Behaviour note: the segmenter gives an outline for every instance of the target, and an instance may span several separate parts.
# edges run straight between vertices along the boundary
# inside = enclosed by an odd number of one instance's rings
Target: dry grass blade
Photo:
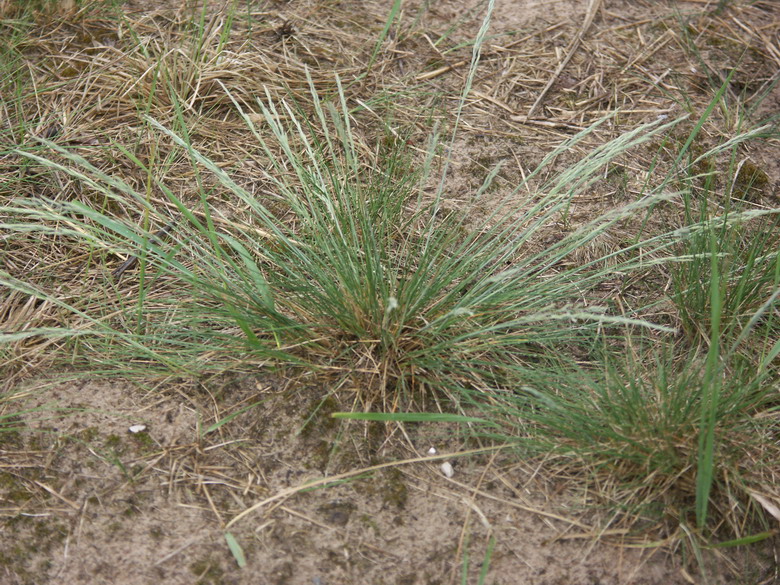
[[[285,500],[299,493],[384,469],[417,463],[422,463],[449,459],[500,450],[505,446],[496,446],[453,453],[411,458],[375,465],[353,470],[332,476],[315,480],[283,490],[253,505],[234,517],[226,525],[227,529],[244,518],[273,503]]]
[[[581,43],[590,28],[597,13],[601,5],[601,0],[590,0],[584,18],[583,22],[575,36],[566,48],[566,55],[548,81],[531,107],[526,115],[526,119],[532,118],[535,112],[544,100],[548,92],[566,67]]]

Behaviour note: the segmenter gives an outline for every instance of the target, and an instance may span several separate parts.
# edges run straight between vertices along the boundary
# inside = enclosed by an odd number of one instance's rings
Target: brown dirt
[[[351,392],[322,383],[283,379],[261,370],[256,376],[229,375],[192,381],[56,381],[56,374],[43,375],[20,348],[2,407],[20,413],[17,431],[0,434],[0,584],[64,583],[76,585],[167,583],[311,585],[360,584],[435,585],[479,582],[484,562],[487,585],[656,585],[778,582],[772,541],[741,556],[708,556],[709,577],[705,582],[683,548],[657,547],[669,535],[659,524],[626,530],[612,507],[544,461],[524,461],[447,425],[336,422],[329,414],[350,408]],[[448,191],[449,205],[461,206],[481,183],[481,176],[500,160],[506,163],[498,187],[475,211],[488,212],[545,154],[575,132],[619,107],[625,112],[560,161],[569,163],[592,145],[660,115],[678,115],[685,107],[680,91],[699,114],[710,89],[702,67],[711,67],[713,76],[740,64],[752,74],[736,80],[751,93],[780,68],[777,33],[780,8],[772,2],[736,2],[722,13],[715,10],[716,2],[654,2],[605,0],[567,68],[563,71],[532,120],[524,119],[583,21],[587,1],[521,1],[498,2],[481,69],[464,113],[462,133],[455,144]],[[344,1],[323,8],[316,2],[271,2],[259,7],[269,24],[251,41],[325,70],[356,71],[377,37],[387,5]],[[392,36],[377,65],[387,88],[423,80],[453,103],[466,72],[462,64],[430,77],[431,71],[468,59],[470,48],[446,50],[475,36],[484,6],[465,0],[430,2],[413,34],[397,42]],[[86,100],[78,106],[94,116],[65,131],[67,139],[88,149],[111,134],[133,136],[133,124]],[[142,1],[125,7],[152,44],[160,40],[155,30],[192,8],[185,2],[158,3],[154,13]],[[777,201],[780,172],[777,142],[769,142],[746,153],[770,178],[756,203]],[[257,89],[244,83],[265,68],[236,53],[239,73],[222,81],[243,100]],[[571,213],[575,219],[612,205],[616,193],[600,192],[579,199]],[[66,52],[81,24],[65,24],[47,37],[52,56]],[[674,11],[679,11],[702,50],[700,62],[685,52]],[[218,112],[227,104],[216,87],[202,90],[201,112]],[[643,154],[625,163],[632,172],[622,196],[642,183]],[[228,529],[246,553],[247,567],[239,568],[224,539]],[[454,476],[447,478],[429,448],[453,454]],[[776,87],[754,118],[778,113],[780,93]],[[307,481],[355,472],[337,484],[302,490]],[[57,97],[43,94],[40,115],[57,117]],[[209,143],[214,126],[204,113],[197,140]],[[185,190],[190,176],[171,170],[171,188]],[[463,22],[447,41],[435,46],[431,42],[462,17]],[[117,111],[130,112],[121,89],[111,89]],[[397,99],[402,112],[426,107],[412,98]],[[120,39],[95,37],[95,52],[115,43]],[[404,4],[404,22],[412,22],[420,7]],[[254,403],[254,407],[212,430],[210,426]],[[135,82],[144,64],[139,60],[124,83]],[[231,519],[262,502],[260,506],[226,529]],[[142,422],[148,430],[134,435],[127,429]],[[423,133],[410,139],[411,146],[422,145]],[[289,38],[280,27],[287,21],[293,24]],[[72,71],[49,72],[68,80]],[[244,178],[251,182],[251,159]],[[458,456],[478,448],[484,453]]]
[[[76,382],[31,391],[17,405],[36,413],[24,416],[28,429],[17,438],[25,447],[3,453],[4,500],[17,510],[6,520],[2,538],[4,583],[237,583],[400,583],[409,585],[459,582],[464,559],[469,558],[469,584],[477,582],[489,538],[496,539],[486,583],[620,583],[645,584],[686,582],[676,561],[666,552],[630,547],[621,530],[599,542],[582,509],[585,502],[566,492],[554,494],[536,469],[506,453],[452,458],[455,474],[450,480],[441,472],[441,460],[415,462],[366,472],[341,484],[283,497],[253,512],[230,528],[247,556],[247,567],[239,570],[226,544],[224,524],[256,502],[319,478],[426,455],[432,445],[441,453],[458,453],[477,445],[444,426],[405,426],[403,440],[385,440],[385,428],[336,422],[327,416],[336,404],[323,399],[324,387],[286,388],[273,379],[248,377],[212,385],[211,395],[193,384],[152,389],[121,382]],[[212,433],[205,433],[218,408],[230,413],[257,401],[262,403]],[[134,424],[147,424],[147,431],[135,435],[127,429]]]

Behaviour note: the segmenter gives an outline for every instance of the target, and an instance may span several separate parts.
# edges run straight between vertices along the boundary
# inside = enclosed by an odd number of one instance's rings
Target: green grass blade
[[[696,481],[696,515],[698,529],[703,529],[707,519],[707,515],[714,474],[716,411],[719,400],[721,371],[720,362],[720,324],[722,309],[722,285],[720,277],[715,228],[710,231],[710,267],[711,327],[710,346],[705,367],[704,386],[704,405],[700,429]]]
[[[224,535],[229,549],[238,566],[242,569],[246,567],[247,563],[243,549],[231,532],[225,532]]]

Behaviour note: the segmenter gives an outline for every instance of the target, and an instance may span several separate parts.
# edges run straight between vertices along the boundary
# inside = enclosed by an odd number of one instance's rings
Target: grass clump
[[[182,371],[196,367],[204,348],[234,354],[240,348],[256,357],[368,374],[368,388],[377,389],[386,405],[395,404],[406,391],[433,386],[446,389],[459,401],[458,392],[506,388],[530,362],[548,359],[561,347],[580,344],[584,334],[608,323],[632,323],[632,316],[610,316],[605,306],[588,302],[589,291],[609,274],[644,262],[629,250],[596,259],[584,266],[568,263],[565,259],[622,219],[666,195],[653,194],[627,207],[598,217],[541,251],[527,252],[531,237],[565,211],[573,196],[592,184],[598,171],[615,156],[665,130],[669,125],[655,124],[635,130],[599,148],[541,188],[538,198],[497,210],[474,227],[467,224],[468,213],[446,211],[441,189],[430,196],[424,194],[438,150],[435,139],[418,174],[409,172],[410,164],[403,151],[372,150],[356,140],[342,91],[331,101],[322,103],[312,85],[310,114],[293,103],[258,102],[261,118],[235,104],[270,163],[259,179],[270,185],[274,197],[262,201],[192,145],[186,133],[179,135],[151,119],[148,124],[190,159],[199,188],[197,203],[185,202],[134,159],[166,198],[155,202],[122,181],[103,173],[77,154],[48,143],[63,162],[19,151],[37,163],[70,175],[109,201],[120,200],[148,225],[170,225],[167,243],[83,203],[24,200],[4,210],[18,218],[8,226],[17,232],[35,230],[83,240],[106,275],[112,250],[123,249],[140,260],[139,288],[130,301],[113,280],[103,278],[102,292],[89,307],[70,307],[83,323],[78,333],[61,332],[92,348],[91,360],[126,350]],[[225,213],[213,202],[215,193],[249,212],[246,223],[218,222]],[[533,177],[559,153],[589,134],[583,131],[546,159]],[[177,210],[173,216],[162,214],[163,204]],[[477,197],[489,186],[498,169],[488,177]],[[670,244],[662,239],[646,246],[662,248]],[[20,281],[6,278],[10,286],[20,288]]]
[[[756,508],[749,495],[766,481],[764,474],[780,454],[765,441],[775,423],[764,415],[775,400],[771,379],[742,364],[719,364],[713,373],[696,352],[681,359],[669,349],[650,358],[621,362],[613,357],[605,369],[564,375],[550,380],[548,386],[528,386],[515,400],[518,418],[537,424],[527,445],[541,452],[567,456],[589,471],[601,489],[602,502],[618,503],[628,519],[641,519],[672,534],[682,525],[691,529],[702,528],[709,514],[705,508],[697,508],[698,492],[706,488],[712,492],[710,515],[719,520],[708,524],[711,533],[699,533],[706,539],[715,536],[714,527],[725,518],[735,539],[747,536],[751,528],[741,523]],[[711,446],[701,445],[701,437],[711,418],[714,437]],[[709,468],[703,461],[708,449],[714,456]],[[729,532],[719,525],[720,537]]]

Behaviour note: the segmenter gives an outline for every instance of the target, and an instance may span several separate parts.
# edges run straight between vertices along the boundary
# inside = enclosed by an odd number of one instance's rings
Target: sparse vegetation
[[[464,134],[471,150],[482,146],[477,107],[517,108],[485,93],[482,70],[492,71],[513,41],[489,36],[494,2],[467,40],[455,40],[456,28],[425,40],[417,29],[426,9],[412,16],[397,1],[381,20],[349,20],[348,32],[325,20],[304,40],[301,25],[233,4],[224,10],[191,6],[165,25],[131,17],[113,3],[80,3],[59,16],[49,5],[0,13],[3,109],[8,125],[0,130],[0,284],[0,373],[0,451],[23,451],[30,412],[23,393],[11,391],[31,374],[134,380],[165,400],[160,389],[178,379],[199,385],[212,425],[198,423],[193,454],[214,437],[250,479],[226,476],[221,465],[208,482],[195,465],[191,475],[203,508],[214,511],[222,530],[270,503],[370,474],[377,501],[400,516],[412,506],[403,473],[374,455],[396,433],[406,437],[411,424],[457,424],[474,450],[515,461],[531,459],[540,473],[585,486],[583,500],[609,520],[594,523],[594,536],[616,534],[639,543],[653,541],[694,556],[704,579],[712,569],[705,551],[757,544],[777,537],[778,371],[780,348],[780,208],[770,194],[773,178],[747,151],[779,146],[776,122],[756,113],[777,79],[768,74],[734,89],[737,64],[722,77],[709,67],[703,44],[718,47],[718,60],[739,59],[736,40],[700,35],[694,17],[679,20],[679,43],[708,74],[695,85],[625,87],[626,99],[662,102],[649,118],[612,103],[600,110],[576,80],[549,113],[561,120],[505,118],[528,133],[501,146],[525,148],[534,128],[566,131],[544,147],[530,147],[531,166],[501,151],[459,161],[456,146]],[[91,425],[71,441],[114,470],[131,490],[178,446]],[[261,372],[287,397],[298,387],[321,387],[323,393],[290,416],[300,433],[252,418],[267,396],[235,402],[210,385],[222,376]],[[283,450],[299,433],[310,450],[300,468],[327,478],[275,485],[276,494],[253,486],[267,473],[240,449],[249,436]],[[502,541],[489,530],[476,569],[465,526],[456,547],[464,582],[487,583],[490,563],[498,561]],[[388,531],[346,498],[312,508],[329,524],[344,528],[354,516],[376,536]],[[210,554],[188,564],[198,582],[218,582],[228,569]],[[20,512],[33,500],[20,497],[14,476],[3,472],[0,495]],[[44,475],[23,485],[79,509]],[[331,457],[360,436],[355,419],[363,419],[364,453]],[[396,52],[419,50],[411,74],[395,64]],[[70,29],[69,37],[43,37],[39,20]],[[465,194],[461,173],[489,166]],[[255,41],[280,62],[271,66],[249,47]],[[252,549],[228,532],[234,558]],[[60,94],[59,111],[29,109]],[[428,84],[459,67],[460,81]],[[752,47],[749,56],[761,76],[762,52]],[[33,579],[28,567],[15,569],[18,580]],[[737,7],[722,2],[713,19]],[[67,64],[51,66],[77,44]],[[284,583],[291,570],[286,564],[275,578]],[[214,496],[214,483],[234,489]],[[376,440],[379,423],[389,432]]]

